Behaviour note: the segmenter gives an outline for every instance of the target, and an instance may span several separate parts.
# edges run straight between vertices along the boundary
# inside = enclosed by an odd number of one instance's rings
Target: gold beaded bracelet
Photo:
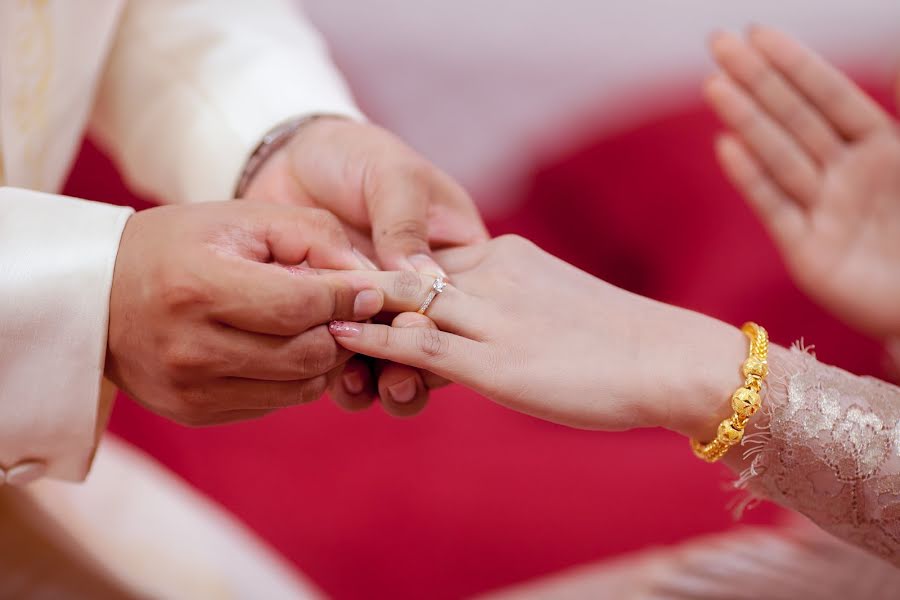
[[[697,457],[708,462],[716,462],[724,456],[730,448],[741,441],[747,423],[751,416],[757,412],[761,405],[761,397],[760,393],[763,382],[768,373],[767,357],[768,347],[768,334],[764,328],[751,321],[743,325],[741,330],[750,340],[749,354],[742,366],[742,373],[745,378],[743,386],[737,389],[731,397],[731,406],[734,412],[732,416],[724,420],[719,424],[716,438],[708,443],[702,443],[695,439],[690,440],[691,448]]]

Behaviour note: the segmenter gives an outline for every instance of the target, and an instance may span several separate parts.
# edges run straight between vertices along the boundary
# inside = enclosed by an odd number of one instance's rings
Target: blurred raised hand
[[[721,71],[709,79],[704,90],[708,100],[729,130],[717,139],[717,158],[730,180],[740,190],[772,236],[797,284],[810,296],[850,324],[882,337],[900,335],[900,135],[895,121],[850,80],[811,51],[771,28],[753,27],[744,38],[728,33],[716,33],[711,39],[711,51]]]

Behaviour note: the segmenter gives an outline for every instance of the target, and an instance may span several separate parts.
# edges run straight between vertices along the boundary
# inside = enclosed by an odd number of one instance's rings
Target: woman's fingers
[[[429,329],[437,329],[438,327],[436,323],[424,315],[417,313],[399,313],[391,323],[391,327],[398,327],[402,329],[409,327],[426,327]],[[450,381],[427,371],[420,371],[426,389],[431,390],[435,390],[444,386],[450,383]]]
[[[484,360],[481,343],[440,330],[420,327],[408,328],[397,328],[385,325],[336,321],[330,324],[330,331],[340,345],[354,352],[392,361],[430,371],[444,378],[456,381],[464,381],[480,370]]]
[[[749,45],[737,36],[729,33],[721,32],[711,37],[710,47],[714,58],[722,69],[753,96],[760,106],[770,113],[820,164],[832,159],[842,147],[842,141],[827,120],[754,47]]]
[[[453,285],[452,277],[439,294],[434,288],[436,279],[433,275],[421,274],[410,271],[350,271],[346,272],[329,272],[334,276],[344,279],[352,289],[374,288],[381,291],[384,297],[383,310],[395,313],[416,312],[431,293],[436,292],[427,310],[427,316],[431,318],[441,330],[448,331],[471,337],[476,336],[478,329],[474,320],[478,315],[477,299],[461,291]]]
[[[832,123],[842,135],[851,140],[865,135],[874,129],[885,126],[890,120],[886,113],[848,78],[813,52],[779,31],[766,27],[754,27],[748,35],[750,43],[797,89]]]
[[[434,329],[438,328],[434,321],[427,316],[416,313],[408,312],[398,314],[391,323],[392,326],[397,328],[424,327]],[[426,371],[420,371],[426,389],[433,390],[448,385],[451,381]]]
[[[821,178],[818,168],[811,158],[786,131],[769,116],[746,92],[727,76],[719,74],[712,77],[707,83],[705,90],[707,98],[725,124],[736,132],[746,146],[771,175],[775,182],[793,198],[805,206],[811,205],[817,196]]]
[[[384,361],[378,381],[379,398],[386,413],[398,417],[410,417],[422,411],[427,403],[429,388],[426,384],[423,372],[413,367],[390,361]],[[437,329],[436,325],[427,317],[414,313],[401,313],[392,321],[392,328],[422,328]]]
[[[717,139],[716,150],[717,157],[728,178],[747,200],[778,246],[784,248],[799,240],[804,233],[805,217],[802,209],[794,202],[777,186],[744,146],[735,136],[727,134]]]

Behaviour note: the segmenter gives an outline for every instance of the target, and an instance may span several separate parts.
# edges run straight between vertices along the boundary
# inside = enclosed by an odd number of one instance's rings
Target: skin
[[[705,85],[706,97],[728,129],[717,141],[717,154],[724,171],[758,215],[775,242],[796,283],[811,297],[846,322],[879,337],[900,336],[900,267],[900,134],[896,122],[846,77],[809,50],[783,34],[770,28],[754,27],[744,38],[722,32],[711,36],[710,49],[720,69]]]
[[[487,241],[488,235],[474,203],[461,187],[390,133],[373,125],[336,118],[321,118],[305,123],[285,146],[270,157],[248,187],[244,197],[276,203],[324,208],[336,215],[354,245],[382,268],[434,274],[440,273],[440,268],[431,257],[432,248],[463,246]],[[357,357],[346,362],[340,379],[328,391],[339,405],[349,410],[368,408],[377,394],[387,412],[396,416],[410,416],[423,410],[430,390],[447,382],[427,372],[394,363]],[[406,314],[392,324],[397,327],[428,328],[435,326],[426,318]]]
[[[411,365],[465,385],[511,409],[577,428],[614,430],[661,425],[691,436],[708,437],[720,420],[729,414],[727,398],[742,381],[739,368],[747,353],[747,342],[740,330],[704,315],[653,301],[612,286],[548,254],[530,242],[516,236],[504,236],[476,246],[442,251],[435,255],[452,282],[427,311],[437,328],[402,329],[378,324],[334,322],[330,329],[338,343],[350,351]],[[383,291],[386,311],[413,311],[430,290],[433,278],[413,273],[391,272],[356,272],[340,274],[353,286],[372,285]]]
[[[640,297],[605,283],[549,255],[524,239],[506,237],[473,247],[437,254],[452,283],[427,312],[439,329],[411,329],[338,321],[329,327],[336,340],[347,350],[417,366],[468,386],[510,408],[569,426],[608,430],[658,425],[703,440],[711,438],[719,421],[730,413],[729,395],[742,382],[738,370],[747,353],[747,341],[737,329],[711,318]],[[726,172],[767,227],[799,285],[838,316],[878,336],[891,337],[900,333],[900,165],[900,140],[895,122],[845,77],[800,45],[772,29],[754,28],[744,40],[730,34],[715,34],[710,44],[721,71],[707,82],[706,95],[729,129],[717,143],[718,156]],[[389,310],[414,310],[427,293],[433,279],[404,273],[360,273],[345,276],[355,285],[366,283],[382,289]],[[727,462],[740,464],[738,453],[730,453]]]
[[[245,201],[162,207],[136,213],[126,224],[116,262],[111,290],[106,375],[150,410],[187,425],[209,425],[261,416],[276,408],[307,402],[318,398],[352,354],[335,344],[325,325],[334,318],[365,320],[382,310],[382,294],[368,285],[357,287],[333,276],[315,274],[311,268],[346,269],[368,268],[353,249],[337,219],[325,211]],[[303,264],[309,268],[284,267]]]

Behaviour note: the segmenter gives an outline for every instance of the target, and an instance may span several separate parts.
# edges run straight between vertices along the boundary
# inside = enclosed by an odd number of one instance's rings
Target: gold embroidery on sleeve
[[[30,187],[40,188],[46,151],[46,132],[48,117],[48,98],[54,66],[54,42],[53,29],[48,8],[48,0],[18,0],[22,17],[12,39],[12,50],[15,60],[18,86],[13,93],[13,123],[22,135],[24,158],[28,170],[36,180],[27,182]]]

